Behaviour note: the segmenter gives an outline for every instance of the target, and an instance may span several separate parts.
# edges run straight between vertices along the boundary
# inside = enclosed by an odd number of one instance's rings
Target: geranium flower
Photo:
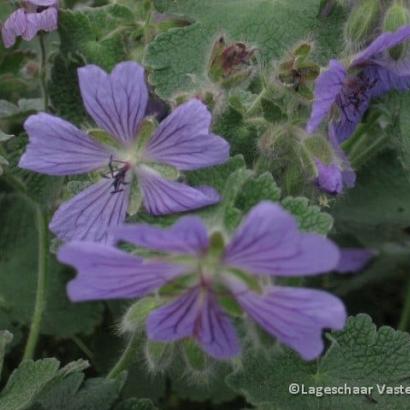
[[[33,39],[39,31],[51,32],[57,30],[58,16],[58,0],[25,0],[21,2],[22,6],[11,14],[4,23],[1,30],[3,42],[6,48],[12,47],[15,43],[16,37],[20,36],[25,40],[29,41]]]
[[[410,89],[410,73],[407,60],[402,62],[393,60],[389,55],[388,50],[410,39],[410,26],[405,26],[392,33],[383,33],[364,50],[353,57],[347,69],[338,60],[331,60],[328,69],[320,74],[315,84],[315,96],[311,115],[306,129],[308,133],[313,133],[324,119],[330,115],[330,132],[334,133],[339,143],[351,136],[369,106],[370,100],[392,90],[404,91]]]
[[[354,187],[356,180],[356,173],[352,168],[350,162],[340,146],[332,130],[330,130],[329,140],[333,149],[333,159],[331,163],[327,164],[324,163],[318,159],[316,159],[316,167],[317,173],[316,184],[319,188],[319,189],[332,195],[338,195],[342,193],[345,188],[350,188]]]
[[[169,296],[162,306],[152,311],[147,318],[146,327],[148,338],[155,341],[171,342],[192,337],[211,356],[218,359],[227,359],[239,354],[240,348],[235,328],[219,302],[227,298],[236,302],[248,316],[281,342],[295,350],[307,361],[316,357],[323,351],[322,329],[343,329],[346,317],[344,305],[338,298],[324,291],[275,285],[269,278],[314,275],[336,269],[340,255],[338,248],[329,240],[317,234],[299,232],[295,218],[277,205],[270,202],[263,202],[253,208],[230,239],[218,231],[209,233],[199,217],[185,216],[171,227],[164,229],[142,224],[123,226],[114,230],[116,238],[155,252],[155,256],[143,258],[122,251],[108,245],[85,242],[73,242],[63,245],[58,254],[59,260],[75,267],[78,271],[78,276],[68,284],[68,296],[74,301],[126,298],[133,299],[152,293],[166,284],[175,291],[180,292],[179,296]]]
[[[190,187],[180,182],[163,177],[160,171],[177,175],[177,171],[192,170],[225,162],[229,156],[229,145],[224,139],[209,132],[211,114],[203,103],[195,99],[186,102],[173,111],[158,127],[149,139],[138,137],[146,109],[148,97],[143,68],[134,62],[125,62],[117,65],[109,75],[97,66],[89,65],[78,69],[81,94],[87,111],[99,126],[110,134],[116,142],[117,147],[101,144],[67,121],[45,113],[30,116],[24,124],[29,138],[29,143],[19,163],[19,167],[50,175],[73,175],[98,170],[106,170],[98,181],[67,202],[63,203],[56,212],[50,224],[50,229],[63,241],[76,239],[102,241],[108,240],[107,228],[120,224],[125,219],[132,188],[141,194],[144,207],[150,214],[161,215],[192,210],[213,204],[220,200],[218,193],[210,187]]]

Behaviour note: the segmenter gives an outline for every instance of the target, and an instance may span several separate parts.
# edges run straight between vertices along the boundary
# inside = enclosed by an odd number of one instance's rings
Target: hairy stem
[[[136,352],[138,345],[139,339],[137,336],[136,331],[130,338],[126,347],[124,351],[116,363],[106,377],[108,379],[112,379],[117,377],[120,373],[128,368],[133,362],[136,358]]]
[[[44,104],[44,110],[48,112],[48,103],[47,80],[47,59],[45,43],[45,37],[44,33],[40,32],[39,34],[40,52],[40,81],[42,92]]]
[[[48,235],[47,218],[40,206],[36,204],[35,206],[36,220],[38,235],[38,262],[37,285],[34,310],[29,333],[23,356],[23,360],[28,360],[33,358],[35,350],[39,337],[41,324],[46,305],[47,274],[48,264]]]

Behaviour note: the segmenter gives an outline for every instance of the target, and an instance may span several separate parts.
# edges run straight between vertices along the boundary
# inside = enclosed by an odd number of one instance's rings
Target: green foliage
[[[282,201],[282,205],[296,217],[299,223],[300,228],[305,231],[315,232],[323,234],[328,234],[333,225],[333,218],[328,213],[322,212],[318,206],[309,204],[309,199],[302,197],[295,198],[291,197],[287,197]]]
[[[215,0],[204,2],[200,0],[157,0],[156,5],[161,12],[182,16],[193,23],[189,26],[171,30],[158,36],[148,45],[145,62],[153,71],[150,79],[160,97],[168,97],[175,93],[199,88],[208,83],[206,70],[213,43],[216,37],[222,33],[227,34],[233,41],[244,41],[256,47],[262,64],[269,64],[270,59],[279,57],[298,41],[318,30],[319,42],[323,39],[326,44],[326,52],[336,52],[333,48],[340,41],[339,30],[335,20],[332,26],[322,23],[316,18],[321,0],[306,0],[302,2],[294,0],[255,0],[251,2],[244,0]]]
[[[398,241],[407,238],[407,233],[403,230],[409,226],[410,210],[409,204],[410,184],[408,177],[393,152],[386,152],[378,157],[361,170],[357,185],[354,190],[348,192],[333,206],[332,213],[336,221],[336,227],[339,232],[349,232],[355,234],[361,242],[368,246],[377,247],[387,241]]]
[[[59,370],[60,364],[58,360],[51,358],[35,361],[25,361],[12,373],[0,395],[0,409],[5,410],[20,410],[27,409],[38,400],[41,394],[49,388],[59,383],[63,383],[70,375],[77,373],[88,367],[88,363],[81,360],[71,363]]]
[[[349,319],[346,328],[340,332],[334,332],[328,335],[331,344],[324,356],[317,362],[304,362],[294,353],[287,350],[283,352],[276,349],[265,351],[249,348],[244,352],[243,367],[227,377],[228,384],[239,393],[245,394],[248,401],[254,405],[261,405],[267,409],[285,408],[289,410],[294,409],[338,409],[342,410],[371,408],[378,409],[406,409],[408,404],[406,395],[384,395],[378,393],[377,386],[394,386],[398,385],[409,386],[408,379],[410,368],[410,337],[407,333],[396,331],[389,327],[384,326],[377,330],[369,317],[363,314]],[[291,395],[288,390],[291,383],[303,384],[306,390],[310,387],[329,386],[374,387],[370,398],[363,394],[349,395],[326,395],[319,397],[303,394]]]
[[[146,399],[140,399],[133,398],[126,400],[121,403],[115,407],[115,410],[158,410],[157,408],[150,400]]]
[[[61,369],[58,360],[51,358],[34,361],[25,361],[12,373],[0,395],[0,410],[55,410],[59,409],[74,410],[84,409],[91,410],[110,410],[119,396],[125,380],[125,374],[120,375],[117,379],[92,378],[85,381],[82,371],[90,365],[86,362],[81,360],[70,363]]]
[[[126,53],[124,41],[124,32],[128,25],[132,25],[133,21],[133,15],[129,9],[123,6],[117,5],[109,5],[104,7],[92,8],[86,8],[80,11],[64,10],[59,12],[59,31],[61,43],[60,49],[62,54],[66,56],[70,53],[77,54],[84,58],[86,63],[99,65],[103,68],[108,70],[112,69],[115,64],[126,59]]]
[[[63,10],[59,12],[60,25],[59,23],[60,45],[59,53],[55,57],[51,73],[51,80],[48,85],[52,102],[58,113],[65,118],[80,124],[86,120],[85,112],[83,107],[78,85],[77,68],[86,64],[95,64],[109,71],[118,63],[127,59],[126,37],[134,22],[134,16],[127,7],[115,4],[96,8],[87,8],[80,10]]]
[[[7,328],[11,322],[16,322],[22,325],[29,325],[32,316],[36,285],[37,259],[37,234],[34,219],[33,202],[17,193],[0,196],[0,224],[3,228],[0,240],[0,295],[3,302],[0,311],[0,319],[1,327]],[[47,294],[47,306],[41,332],[59,337],[69,337],[79,333],[91,333],[101,319],[102,308],[98,303],[72,304],[67,298],[65,288],[66,282],[70,276],[65,268],[57,263],[51,254],[49,260],[49,280]]]

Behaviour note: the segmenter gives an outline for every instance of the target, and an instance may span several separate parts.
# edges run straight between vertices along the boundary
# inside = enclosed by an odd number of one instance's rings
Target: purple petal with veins
[[[92,171],[105,166],[110,162],[110,156],[114,154],[109,148],[98,143],[93,140],[86,134],[68,122],[57,117],[44,113],[40,113],[29,117],[25,122],[24,127],[29,137],[29,142],[24,153],[19,162],[19,167],[41,173],[52,175],[72,175]]]
[[[129,299],[143,296],[152,292],[178,276],[185,273],[186,268],[173,264],[158,262],[146,262],[141,258],[126,253],[109,246],[92,242],[84,242],[80,241],[67,243],[61,247],[58,253],[59,261],[75,267],[78,272],[77,277],[69,282],[67,289],[70,300],[75,301],[110,299]]]
[[[88,65],[78,69],[79,82],[82,98],[87,111],[97,124],[111,134],[119,141],[127,145],[131,143],[137,136],[138,129],[141,122],[144,117],[148,99],[148,91],[145,83],[143,67],[135,62],[128,61],[116,65],[111,74],[107,74],[104,70],[94,65]]]
[[[172,302],[153,311],[149,316],[147,322],[147,330],[148,338],[152,340],[167,342],[175,341],[187,338],[194,338],[199,344],[209,355],[218,359],[229,359],[239,354],[239,344],[235,330],[229,319],[218,306],[215,297],[210,291],[195,287],[190,290]]]
[[[200,255],[207,250],[209,243],[207,230],[202,221],[199,217],[191,216],[187,216],[180,218],[171,228],[161,228],[145,224],[129,224],[113,229],[112,234],[116,240],[122,240],[144,248],[163,252],[167,252],[179,254]]]
[[[330,112],[333,105],[336,101],[342,89],[347,74],[345,68],[336,60],[330,60],[329,67],[325,72],[321,73],[315,83],[315,90],[313,106],[311,115],[307,125],[306,130],[309,134],[313,133],[318,127],[323,120]]]
[[[220,201],[220,196],[215,190],[210,187],[191,187],[185,184],[163,178],[154,171],[147,168],[138,168],[137,173],[140,186],[143,196],[143,201],[145,209],[152,215],[162,215],[187,211],[196,209],[215,204]]]
[[[369,60],[374,60],[377,56],[385,51],[390,49],[410,39],[410,26],[408,25],[400,28],[394,32],[387,32],[383,33],[376,38],[367,48],[359,53],[352,59],[351,66],[361,66],[369,62]]]
[[[269,202],[263,202],[253,208],[235,233],[225,252],[224,264],[257,275],[282,276],[294,276],[313,275],[333,270],[337,264],[340,256],[338,249],[330,240],[317,234],[300,233],[295,220],[293,216],[279,206]]]
[[[124,186],[122,191],[114,192],[112,179],[103,179],[86,189],[68,201],[63,203],[57,210],[52,219],[49,228],[61,241],[80,240],[87,240],[99,242],[108,242],[113,240],[107,231],[111,228],[115,227],[123,223],[125,218],[129,199],[129,185]]]
[[[229,158],[229,144],[222,138],[209,132],[209,128],[211,123],[211,115],[206,106],[198,100],[194,99],[178,107],[164,120],[161,123],[149,141],[146,147],[143,155],[144,159],[171,165],[180,170],[191,170],[223,163]]]
[[[280,287],[269,286],[264,289],[263,294],[258,294],[249,290],[242,284],[238,284],[232,281],[230,287],[237,301],[250,317],[269,333],[275,337],[282,343],[298,352],[304,360],[311,360],[317,358],[322,352],[324,348],[322,333],[324,329],[342,330],[346,320],[346,313],[344,305],[339,299],[327,292],[302,288]]]

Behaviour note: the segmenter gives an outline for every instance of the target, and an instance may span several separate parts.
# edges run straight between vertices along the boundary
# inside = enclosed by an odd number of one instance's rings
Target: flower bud
[[[308,84],[316,79],[320,71],[320,67],[309,59],[312,50],[312,46],[309,42],[304,42],[294,49],[289,55],[289,56],[280,63],[278,77],[281,82],[287,87],[292,89],[303,97],[310,99],[312,98],[312,94],[308,86]]]
[[[199,347],[196,343],[191,340],[187,340],[183,342],[183,347],[184,357],[185,361],[189,370],[195,373],[202,373],[207,371],[209,366],[209,360],[207,356]]]
[[[405,5],[400,1],[395,1],[387,10],[384,18],[383,27],[383,31],[388,32],[395,32],[398,28],[410,23],[410,18],[409,11]],[[403,56],[406,52],[407,46],[403,43],[389,50],[390,55],[393,59],[397,60]]]
[[[155,342],[147,339],[145,347],[145,358],[148,366],[151,371],[156,372],[160,372],[165,370],[171,363],[173,358],[174,348],[174,344],[170,343]]]
[[[128,332],[133,333],[138,329],[142,329],[150,312],[157,307],[158,303],[155,297],[146,297],[141,299],[140,299],[131,305],[122,319],[121,324],[121,331],[124,333]]]
[[[380,14],[380,0],[359,0],[351,12],[345,27],[345,38],[348,44],[357,47],[364,43],[372,32],[377,26]]]
[[[215,43],[212,49],[208,73],[209,77],[213,82],[218,83],[227,88],[235,86],[250,77],[253,71],[250,64],[256,49],[248,47],[245,43],[237,42],[227,45],[225,41],[224,37],[220,37]]]

